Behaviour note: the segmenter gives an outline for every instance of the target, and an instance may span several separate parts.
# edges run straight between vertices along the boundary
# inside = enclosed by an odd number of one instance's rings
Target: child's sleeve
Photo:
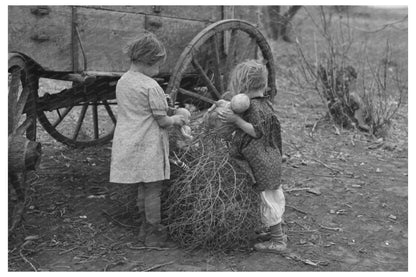
[[[260,111],[257,106],[254,106],[253,108],[249,110],[250,112],[248,113],[247,120],[253,127],[258,138],[262,137],[265,133],[265,118],[261,115]]]
[[[158,117],[165,116],[167,115],[168,107],[168,106],[165,94],[162,88],[158,87],[154,87],[149,89],[149,93],[148,95],[150,108],[152,113],[154,117]]]

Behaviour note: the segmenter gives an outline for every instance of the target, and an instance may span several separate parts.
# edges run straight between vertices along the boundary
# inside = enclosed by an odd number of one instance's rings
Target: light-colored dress
[[[155,119],[159,116],[167,116],[168,106],[164,92],[155,80],[139,72],[128,71],[119,79],[116,89],[116,96],[118,105],[117,122],[113,139],[110,176],[110,182],[119,183],[127,183],[152,182],[164,180],[170,178],[170,169],[168,157],[169,150],[169,146],[167,130],[160,127]]]

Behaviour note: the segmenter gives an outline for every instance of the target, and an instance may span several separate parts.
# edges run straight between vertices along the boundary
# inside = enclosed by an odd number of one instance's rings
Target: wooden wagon
[[[37,120],[52,137],[65,144],[74,147],[91,146],[108,142],[112,138],[116,121],[116,109],[115,88],[117,81],[129,67],[129,62],[123,50],[124,45],[145,29],[152,32],[166,45],[167,60],[156,79],[174,103],[182,94],[201,102],[213,103],[226,91],[229,74],[236,63],[249,58],[261,59],[266,63],[269,74],[269,93],[275,94],[275,72],[272,52],[265,38],[259,30],[260,9],[255,6],[9,6],[8,11],[9,22],[8,59],[9,87],[8,101],[9,115],[9,173],[33,168],[36,163],[36,155],[29,155],[21,149],[31,149],[36,153],[40,152],[40,146],[36,142],[36,124]],[[63,87],[49,84],[47,80],[58,80],[64,83]]]

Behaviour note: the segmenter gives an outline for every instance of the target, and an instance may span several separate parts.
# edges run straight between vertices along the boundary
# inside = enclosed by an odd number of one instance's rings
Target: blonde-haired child
[[[238,127],[231,143],[237,148],[237,153],[236,158],[242,159],[248,162],[255,180],[255,188],[260,194],[261,220],[266,227],[270,227],[271,237],[270,241],[255,243],[255,250],[269,252],[283,252],[286,248],[285,236],[282,231],[281,223],[285,207],[285,198],[280,184],[282,155],[282,148],[280,123],[272,106],[270,99],[265,96],[267,85],[267,68],[261,63],[255,60],[248,60],[237,65],[231,74],[230,83],[230,89],[234,94],[243,93],[249,96],[250,100],[250,106],[248,110],[240,115],[231,112],[226,110],[219,113],[219,117],[222,121],[235,124]]]
[[[147,246],[163,245],[166,239],[166,233],[161,225],[161,209],[160,196],[163,180],[170,179],[170,167],[168,158],[169,148],[167,128],[173,125],[183,126],[186,120],[182,115],[167,116],[168,106],[165,93],[155,80],[150,78],[159,74],[159,68],[166,58],[166,50],[162,43],[151,32],[145,32],[127,45],[127,53],[131,62],[130,68],[119,80],[116,87],[116,95],[118,106],[117,122],[113,139],[110,176],[110,182],[122,184],[137,186],[139,211],[144,214],[145,219],[140,230],[140,238]]]

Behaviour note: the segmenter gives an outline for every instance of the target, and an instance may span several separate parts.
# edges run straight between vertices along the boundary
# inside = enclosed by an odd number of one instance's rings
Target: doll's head
[[[166,58],[166,51],[164,46],[157,38],[153,33],[146,31],[127,44],[126,51],[132,63],[141,63],[148,66],[152,66],[159,62],[164,62]]]
[[[266,88],[268,79],[267,76],[268,72],[266,66],[262,63],[258,61],[254,60],[247,60],[237,65],[234,69],[231,75],[230,79],[229,88],[234,94],[243,93],[247,93],[251,91],[257,91]]]

